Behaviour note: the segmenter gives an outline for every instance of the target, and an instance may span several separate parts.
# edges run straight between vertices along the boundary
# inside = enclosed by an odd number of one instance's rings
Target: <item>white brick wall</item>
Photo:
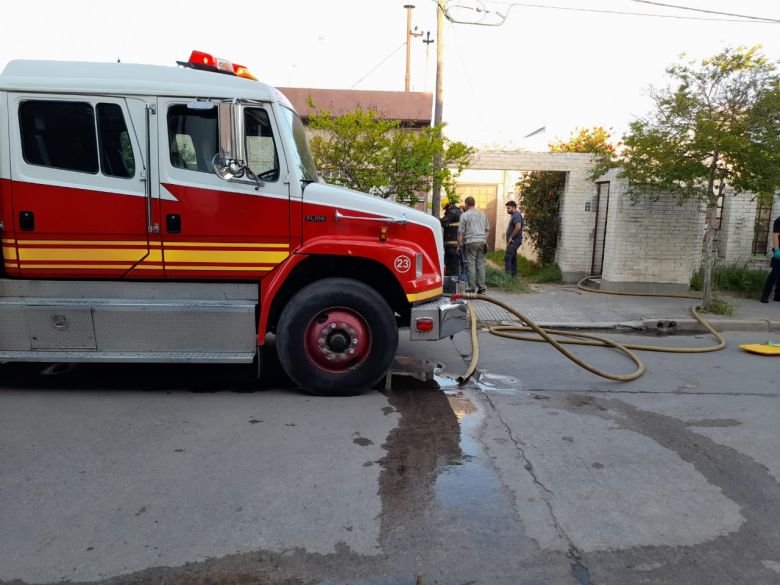
[[[607,222],[603,279],[606,283],[650,283],[664,285],[688,286],[690,278],[700,265],[704,232],[704,213],[697,202],[690,201],[681,204],[676,195],[660,194],[652,200],[646,198],[634,203],[627,194],[627,182],[616,179],[614,170],[604,178],[610,178],[610,204]]]
[[[659,195],[657,200],[633,203],[626,194],[627,184],[617,178],[618,170],[614,169],[598,180],[610,182],[610,199],[605,242],[603,277],[605,281],[616,283],[647,283],[688,286],[691,275],[700,267],[702,256],[701,250],[704,231],[704,212],[694,201],[680,205],[674,195]],[[504,248],[503,238],[508,218],[503,212],[505,200],[516,199],[513,187],[524,171],[561,171],[567,174],[565,187],[561,202],[561,226],[555,258],[568,282],[575,281],[591,272],[596,219],[596,183],[589,178],[595,163],[591,154],[511,151],[483,151],[474,155],[471,165],[458,179],[458,183],[497,184],[497,215],[493,232],[496,248]],[[762,269],[766,267],[766,257],[751,255],[756,206],[753,194],[727,195],[725,200],[718,246],[722,264],[743,265]],[[780,193],[775,199],[772,219],[780,213]],[[530,258],[536,254],[525,242],[521,252]]]
[[[757,205],[756,196],[751,193],[742,193],[738,194],[728,193],[724,200],[721,228],[719,239],[719,246],[720,264],[730,266],[741,266],[757,269],[767,269],[767,255],[753,255],[752,251]],[[774,199],[768,238],[768,248],[771,249],[771,229],[774,218],[780,215],[780,193]]]
[[[513,151],[483,151],[475,154],[469,167],[458,179],[458,183],[471,183],[492,182],[483,179],[496,170],[505,171],[499,182],[497,224],[495,230],[497,247],[504,248],[503,237],[509,217],[503,212],[505,201],[515,197],[514,185],[524,171],[561,171],[567,173],[566,185],[561,200],[561,226],[556,254],[556,259],[566,279],[572,281],[588,274],[591,268],[593,237],[593,225],[595,221],[595,209],[584,211],[586,203],[592,202],[596,192],[596,185],[589,177],[595,162],[592,154]]]

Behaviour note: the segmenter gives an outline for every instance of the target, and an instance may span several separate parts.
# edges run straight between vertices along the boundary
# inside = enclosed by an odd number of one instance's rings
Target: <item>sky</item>
[[[665,69],[683,54],[699,60],[728,47],[762,45],[764,54],[776,62],[780,57],[780,24],[686,20],[556,10],[551,6],[703,17],[708,15],[647,5],[627,0],[528,0],[548,8],[513,6],[502,26],[490,27],[447,22],[444,31],[444,117],[448,137],[478,146],[546,150],[548,142],[567,138],[576,127],[610,127],[618,138],[626,131],[630,122],[650,111],[648,87],[665,85]],[[12,59],[39,59],[111,61],[174,65],[176,60],[186,60],[194,48],[247,66],[261,80],[277,86],[403,91],[405,70],[406,0],[234,0],[228,3],[196,0],[56,0],[4,3],[0,25],[0,69]],[[672,4],[780,19],[780,0],[666,0]],[[423,44],[422,37],[412,39],[412,91],[435,91],[436,44]],[[474,20],[474,6],[507,14],[507,3],[473,0],[449,0],[450,13],[456,18]],[[417,5],[413,11],[413,26],[436,37],[436,5],[434,0],[410,0]],[[543,126],[545,130],[532,137],[524,137]]]

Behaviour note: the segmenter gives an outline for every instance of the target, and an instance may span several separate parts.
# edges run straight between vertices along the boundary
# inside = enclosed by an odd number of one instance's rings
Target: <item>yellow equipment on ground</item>
[[[748,352],[763,355],[769,355],[780,356],[780,343],[772,343],[768,341],[762,344],[746,344],[740,345],[740,348]]]

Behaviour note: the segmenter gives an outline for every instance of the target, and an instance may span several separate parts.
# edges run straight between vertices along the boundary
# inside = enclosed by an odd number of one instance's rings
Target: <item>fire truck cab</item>
[[[178,67],[109,63],[11,61],[0,76],[0,236],[3,240],[0,273],[0,361],[257,363],[268,333],[275,333],[278,356],[288,375],[303,388],[317,394],[356,394],[377,382],[388,369],[398,346],[398,327],[410,326],[412,339],[441,339],[466,327],[466,307],[443,299],[443,244],[439,220],[408,207],[319,181],[300,118],[282,93],[252,78],[245,69],[198,52]]]

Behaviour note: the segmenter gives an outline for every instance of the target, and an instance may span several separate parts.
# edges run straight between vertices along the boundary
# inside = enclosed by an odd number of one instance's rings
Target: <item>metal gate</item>
[[[485,213],[490,224],[490,232],[488,235],[488,246],[491,250],[495,249],[495,232],[498,220],[497,213],[497,199],[498,185],[494,184],[478,184],[460,183],[455,186],[456,193],[460,196],[462,202],[466,197],[470,196],[474,197],[476,203],[475,207]]]
[[[597,191],[595,203],[595,220],[592,255],[591,275],[598,276],[602,276],[605,246],[605,242],[609,204],[610,182],[596,182]]]

